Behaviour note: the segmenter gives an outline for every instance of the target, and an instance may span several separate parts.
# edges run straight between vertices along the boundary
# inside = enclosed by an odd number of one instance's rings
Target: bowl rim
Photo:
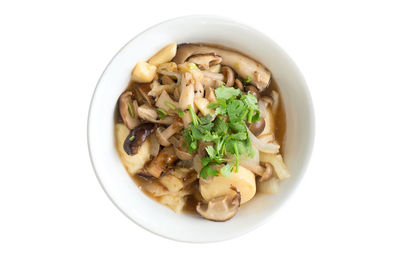
[[[155,24],[141,31],[132,38],[115,53],[106,66],[100,76],[97,82],[90,101],[87,118],[86,133],[89,156],[92,167],[96,177],[101,187],[114,206],[131,221],[140,227],[158,236],[171,240],[186,243],[215,243],[233,239],[248,233],[258,228],[264,224],[274,216],[278,210],[280,210],[295,193],[309,166],[314,147],[316,130],[315,125],[315,117],[314,106],[308,86],[302,73],[296,64],[286,51],[281,48],[278,44],[264,33],[237,20],[233,20],[227,17],[218,15],[188,15],[186,16],[181,16],[168,19]],[[303,168],[297,175],[299,178],[289,195],[277,205],[270,214],[259,221],[252,226],[248,227],[244,230],[236,232],[231,235],[221,238],[203,241],[176,238],[158,232],[133,218],[124,211],[116,202],[107,190],[102,181],[96,167],[96,163],[92,154],[90,138],[91,130],[90,131],[93,104],[95,101],[99,85],[102,81],[103,77],[116,57],[130,44],[145,33],[163,24],[186,19],[200,20],[203,19],[212,20],[229,23],[236,27],[241,27],[256,34],[276,46],[286,57],[290,62],[292,66],[297,72],[303,84],[305,90],[302,92],[308,102],[309,114],[309,142],[304,160]]]

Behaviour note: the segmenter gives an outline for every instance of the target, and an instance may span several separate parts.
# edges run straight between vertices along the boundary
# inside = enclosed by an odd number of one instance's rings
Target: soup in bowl
[[[120,210],[139,225],[153,232],[172,239],[191,242],[204,242],[224,240],[244,233],[263,223],[288,197],[300,181],[311,153],[314,131],[312,105],[306,85],[299,71],[290,58],[274,43],[262,34],[250,28],[228,20],[206,16],[194,16],[167,21],[149,29],[128,43],[114,58],[106,69],[98,84],[92,101],[88,125],[88,140],[90,154],[95,171],[105,191]]]

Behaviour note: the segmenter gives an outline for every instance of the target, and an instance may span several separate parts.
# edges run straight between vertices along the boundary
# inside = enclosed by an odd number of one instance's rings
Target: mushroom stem
[[[179,121],[174,121],[168,128],[161,132],[161,130],[157,129],[156,131],[156,135],[160,144],[164,146],[168,146],[171,144],[168,140],[168,139],[183,128],[183,124]]]

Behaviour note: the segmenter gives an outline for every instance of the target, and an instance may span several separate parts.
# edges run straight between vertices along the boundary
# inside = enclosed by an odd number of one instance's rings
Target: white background
[[[400,266],[400,261],[400,126],[400,10],[395,1],[273,1],[215,1],[198,0],[174,1],[130,1],[1,1],[0,6],[0,227],[0,266],[293,266]],[[86,143],[86,121],[91,96],[97,81],[112,56],[130,39],[151,25],[173,17],[191,14],[217,14],[238,20],[263,32],[280,44],[296,62],[305,76],[314,100],[317,127],[314,153],[304,180],[289,202],[264,226],[244,236],[229,241],[210,244],[188,244],[167,240],[147,232],[130,221],[114,207],[102,190],[91,167]]]

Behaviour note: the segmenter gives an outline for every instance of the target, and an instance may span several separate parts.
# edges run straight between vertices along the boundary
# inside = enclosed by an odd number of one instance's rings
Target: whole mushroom
[[[125,151],[128,155],[136,155],[139,150],[140,146],[144,143],[148,136],[152,134],[154,131],[156,127],[156,125],[152,123],[145,123],[138,126],[133,129],[132,130],[125,140],[123,147]]]
[[[237,213],[240,206],[241,198],[240,192],[233,188],[232,188],[235,192],[235,194],[229,194],[222,196],[217,197],[213,199],[206,203],[199,202],[196,207],[196,211],[203,217],[209,220],[220,222],[226,221],[232,218]]]
[[[138,124],[139,126],[140,122],[137,115],[137,102],[136,102],[132,100],[133,92],[131,91],[127,91],[122,94],[121,95],[119,99],[119,111],[122,119],[125,124],[129,129],[135,128]]]

